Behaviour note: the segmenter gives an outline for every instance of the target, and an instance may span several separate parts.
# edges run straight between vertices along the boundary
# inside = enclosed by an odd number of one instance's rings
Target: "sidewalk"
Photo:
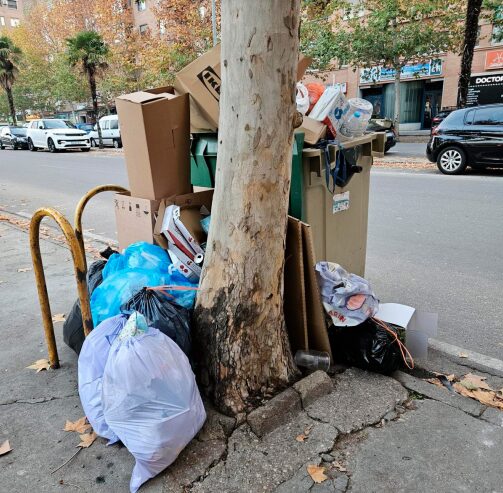
[[[287,493],[436,491],[440,493],[457,491],[502,492],[501,461],[503,454],[503,412],[486,408],[476,401],[457,395],[406,374],[398,373],[392,378],[348,368],[330,379],[320,371],[303,380],[251,413],[243,424],[237,427],[234,420],[209,410],[207,424],[170,468],[139,490],[146,493],[197,492],[270,492]],[[0,221],[0,294],[2,302],[2,342],[0,349],[0,443],[8,439],[13,450],[0,458],[0,490],[16,492],[38,491],[127,492],[134,459],[123,446],[106,447],[104,440],[98,439],[61,468],[77,451],[78,435],[62,431],[66,420],[74,421],[83,416],[77,390],[77,357],[62,341],[62,323],[55,324],[62,369],[36,372],[25,367],[47,355],[26,232],[6,221]],[[42,250],[53,314],[68,313],[76,297],[70,252],[53,240],[42,240]],[[307,471],[307,465],[321,465],[327,478],[319,484],[314,483]],[[489,375],[491,386],[503,388],[503,379]],[[468,373],[469,369],[449,362],[451,371]]]

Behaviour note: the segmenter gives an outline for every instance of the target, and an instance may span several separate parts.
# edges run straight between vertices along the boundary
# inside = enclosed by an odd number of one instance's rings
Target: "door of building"
[[[422,128],[427,129],[431,128],[431,124],[433,117],[437,115],[441,108],[442,90],[440,89],[431,89],[425,88],[424,95],[424,99],[422,115]]]

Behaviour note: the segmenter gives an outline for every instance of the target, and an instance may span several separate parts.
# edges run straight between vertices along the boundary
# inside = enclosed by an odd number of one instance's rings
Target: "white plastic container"
[[[347,101],[349,107],[347,111],[344,112],[343,119],[340,129],[341,134],[347,137],[353,138],[362,136],[366,129],[369,121],[372,115],[373,108],[372,103],[364,99],[358,98],[352,98]]]

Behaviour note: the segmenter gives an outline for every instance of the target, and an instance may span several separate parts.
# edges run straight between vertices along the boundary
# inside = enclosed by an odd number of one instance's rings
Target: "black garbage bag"
[[[63,339],[66,344],[78,354],[80,354],[81,348],[85,338],[81,312],[80,301],[77,299],[65,321],[63,327]],[[102,281],[102,272],[106,264],[107,260],[115,251],[109,247],[100,253],[104,260],[97,260],[88,267],[87,278],[87,283],[90,298],[96,287],[100,285]]]
[[[363,369],[384,374],[389,374],[398,369],[402,361],[401,351],[395,337],[370,318],[361,324],[350,327],[330,327],[329,336],[334,359],[338,362]],[[397,334],[396,328],[387,323],[389,329]]]
[[[127,302],[121,306],[121,312],[127,314],[133,311],[137,311],[146,317],[149,326],[156,328],[172,339],[182,350],[189,358],[191,347],[190,327],[191,311],[173,303],[162,293],[146,288],[144,288],[137,293]]]

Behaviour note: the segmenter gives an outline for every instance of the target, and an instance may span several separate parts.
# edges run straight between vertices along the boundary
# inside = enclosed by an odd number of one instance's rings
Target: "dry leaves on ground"
[[[55,314],[52,318],[53,323],[64,322],[65,322],[66,318],[64,313],[59,313],[61,314]]]
[[[310,476],[315,483],[321,483],[327,479],[329,478],[324,474],[325,468],[326,467],[314,465],[308,465],[307,467],[307,471]]]
[[[467,358],[469,357],[467,353],[461,352],[459,354],[458,352],[458,357],[463,358]]]
[[[74,422],[67,420],[65,424],[64,431],[81,433],[85,433],[91,429],[92,428],[90,424],[88,422],[86,417],[85,416],[81,418]]]
[[[37,373],[43,370],[49,370],[50,368],[50,362],[46,359],[40,359],[36,361],[31,365],[25,368],[37,370],[36,371]]]
[[[333,464],[333,466],[341,472],[345,472],[347,471],[346,467],[343,466],[340,462],[336,461]]]
[[[482,404],[502,410],[503,410],[503,397],[500,397],[495,391],[491,390],[490,391],[482,389],[469,389],[460,383],[455,383],[453,386],[458,393],[464,396],[469,397],[478,401]]]
[[[308,437],[311,431],[312,427],[312,424],[305,429],[303,433],[299,434],[296,438],[296,441],[300,442],[304,442]]]
[[[469,382],[474,385],[478,388],[487,390],[492,391],[493,389],[484,381],[487,380],[487,377],[483,377],[475,374],[469,373],[462,378],[464,379],[460,382],[463,386],[463,382]]]
[[[10,445],[9,440],[7,440],[0,444],[0,456],[4,455],[10,452],[12,449]]]
[[[22,273],[27,272],[32,270],[31,267],[28,267],[24,268],[18,268],[17,271],[18,273]]]
[[[79,435],[81,442],[76,446],[78,447],[87,448],[91,446],[93,444],[97,437],[96,433],[93,430],[91,433],[81,434]]]

